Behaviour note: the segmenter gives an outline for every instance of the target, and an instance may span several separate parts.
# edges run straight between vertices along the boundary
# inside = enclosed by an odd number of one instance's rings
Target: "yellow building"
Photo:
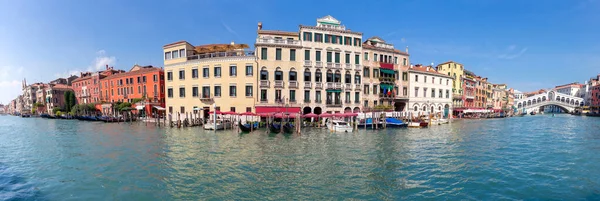
[[[192,113],[201,110],[205,119],[210,111],[215,110],[212,106],[216,104],[216,109],[223,112],[232,111],[240,113],[249,111],[254,112],[254,89],[256,81],[256,62],[253,52],[247,50],[248,44],[215,44],[194,46],[185,41],[181,41],[163,46],[165,73],[166,103],[167,113],[180,114]]]
[[[437,65],[437,71],[441,73],[446,74],[452,77],[453,79],[452,91],[453,95],[453,108],[457,108],[464,107],[463,92],[463,84],[462,79],[464,72],[464,66],[461,64],[453,61],[449,61]]]

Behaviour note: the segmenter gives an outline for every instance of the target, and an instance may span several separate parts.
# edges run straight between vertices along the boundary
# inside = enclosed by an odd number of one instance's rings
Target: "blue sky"
[[[364,37],[379,36],[402,50],[408,45],[412,63],[435,64],[451,60],[460,62],[476,74],[488,77],[493,83],[504,83],[523,92],[576,81],[583,82],[599,72],[600,54],[599,26],[600,14],[600,2],[593,0],[547,0],[543,1],[501,0],[418,0],[357,2],[335,1],[241,1],[236,0],[208,1],[111,1],[89,1],[67,0],[45,1],[20,0],[16,1],[0,0],[0,102],[5,103],[20,94],[21,79],[27,78],[28,82],[49,81],[55,78],[77,72],[102,68],[106,64],[127,70],[135,64],[162,66],[162,45],[185,39],[195,45],[210,43],[254,43],[257,23],[261,20],[264,29],[297,31],[299,24],[314,25],[316,18],[331,14],[352,30],[363,32]]]

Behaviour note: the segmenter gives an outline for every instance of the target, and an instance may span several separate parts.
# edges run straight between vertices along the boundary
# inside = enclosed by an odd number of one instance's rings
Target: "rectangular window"
[[[236,90],[236,86],[230,86],[229,89],[229,93],[230,97],[236,97],[237,92]]]
[[[322,43],[323,41],[323,34],[319,33],[316,33],[314,34],[315,38],[314,42],[318,42]]]
[[[290,49],[290,61],[295,61],[296,59],[296,50],[294,49]]]
[[[368,101],[366,99],[364,102],[364,107],[368,107]]]
[[[403,58],[403,65],[406,66],[407,64],[407,59],[405,58]]]
[[[172,51],[172,58],[174,59],[179,58],[179,55],[177,49],[176,51]]]
[[[182,57],[186,57],[186,54],[184,49],[180,49],[179,52],[179,56]]]
[[[407,79],[408,76],[408,73],[407,72],[403,72],[402,75],[402,79],[403,81],[407,81],[408,77]]]
[[[368,77],[366,78],[370,77],[370,70],[367,66],[366,68],[363,68],[363,77]]]
[[[324,42],[327,43],[329,43],[331,41],[330,37],[332,37],[328,34],[323,35],[326,36],[324,38]]]
[[[305,58],[304,60],[308,61],[309,59],[310,61],[310,50],[305,50],[305,56],[304,54]]]
[[[334,36],[330,35],[331,39],[331,43],[333,44],[337,44],[338,43],[337,38],[338,40],[338,36]]]
[[[206,86],[203,86],[202,89],[202,97],[205,98],[210,98],[210,87]]]
[[[434,98],[435,98],[435,91],[437,90],[433,89],[431,91],[431,97]]]
[[[209,68],[208,67],[204,67],[203,70],[203,77],[205,78],[209,78]]]
[[[185,71],[183,70],[179,70],[179,78],[180,80],[184,80],[185,78]]]
[[[261,48],[261,60],[267,60],[267,55],[268,57],[267,52],[267,48]]]
[[[153,81],[156,82],[158,81],[158,75],[153,75]]]
[[[230,72],[230,76],[233,77],[237,76],[237,66],[233,65],[231,65],[229,70]]]
[[[263,89],[261,89],[260,101],[267,101],[267,90]]]
[[[365,52],[364,55],[364,60],[368,61],[369,59],[369,53]]]
[[[350,63],[350,54],[345,54],[345,63],[348,64]]]
[[[296,95],[295,90],[290,90],[289,93],[290,93],[290,97],[289,101],[292,102],[296,102]]]
[[[214,96],[217,97],[221,97],[221,86],[214,86]]]
[[[316,51],[315,54],[315,59],[317,62],[321,61],[321,51]]]
[[[443,90],[441,89],[439,89],[439,98],[443,98]]]
[[[355,64],[360,64],[360,57],[357,53],[355,56]]]
[[[141,87],[142,86],[138,85],[138,93],[141,93]]]
[[[306,103],[310,103],[310,90],[305,90],[304,95],[304,102]]]
[[[379,76],[379,69],[373,69],[373,76],[374,78],[378,78]]]
[[[344,45],[350,45],[351,47],[352,43],[352,38],[350,37],[344,37]]]
[[[171,59],[171,52],[165,52],[165,60],[167,60]]]
[[[327,52],[327,61],[328,63],[332,62],[332,52]]]
[[[321,98],[321,91],[316,91],[315,93],[315,97],[316,103],[321,103],[322,99]]]
[[[221,77],[221,68],[220,66],[218,67],[214,67],[214,77]]]
[[[424,88],[423,93],[423,97],[428,97],[426,96],[427,92],[427,88]]]
[[[249,85],[245,87],[245,93],[246,97],[252,97],[253,95],[253,87],[250,85]]]
[[[394,64],[398,64],[398,57],[394,57]]]
[[[251,113],[249,112],[253,112],[252,111],[251,107],[246,107],[246,112]]]
[[[378,94],[378,85],[373,85],[373,94]]]
[[[138,84],[141,83],[141,77],[138,76],[137,78],[137,82]]]
[[[378,54],[374,54],[374,58],[373,61],[377,61],[378,57]]]
[[[192,96],[194,97],[198,97],[198,87],[197,86],[193,86],[192,89]]]
[[[306,41],[312,41],[312,33],[310,32],[304,32],[303,35],[303,40]]]
[[[417,87],[415,87],[415,92],[414,97],[418,97],[419,88]]]
[[[253,76],[253,66],[251,65],[247,65],[246,68],[246,76]]]
[[[173,79],[172,72],[167,72],[167,79],[168,81],[172,81]]]
[[[276,60],[281,60],[281,53],[282,49],[280,48],[276,48]]]
[[[446,98],[449,98],[449,94],[450,94],[449,90],[446,90]]]
[[[418,75],[415,75],[415,82],[418,82]]]
[[[340,63],[340,53],[335,53],[335,63]]]
[[[354,99],[356,100],[353,102],[358,104],[360,99],[360,93],[359,92],[355,92],[355,98]]]
[[[179,90],[179,97],[181,98],[185,98],[185,88],[184,87],[180,87]]]
[[[193,79],[197,79],[198,77],[198,69],[192,69],[192,77]]]

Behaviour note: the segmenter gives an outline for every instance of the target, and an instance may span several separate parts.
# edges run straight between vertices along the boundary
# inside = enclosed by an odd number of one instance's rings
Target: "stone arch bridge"
[[[573,111],[576,107],[584,105],[583,98],[572,96],[566,94],[558,93],[553,90],[544,93],[538,94],[533,96],[518,100],[515,101],[515,105],[516,105],[519,111],[527,110],[525,111],[529,113],[533,111],[539,112],[540,107],[552,105],[556,106],[569,113]]]

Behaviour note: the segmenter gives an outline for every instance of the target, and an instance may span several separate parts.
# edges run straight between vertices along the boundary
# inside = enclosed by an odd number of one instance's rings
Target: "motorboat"
[[[256,122],[253,124],[242,124],[240,120],[238,123],[238,127],[239,126],[241,131],[244,132],[250,132],[257,129],[258,127],[258,122]]]
[[[339,132],[351,132],[353,131],[353,127],[348,123],[344,121],[338,120],[334,120],[329,122],[328,121],[327,127],[330,131]]]
[[[409,128],[421,128],[426,127],[430,124],[428,122],[424,121],[415,121],[413,122],[409,122],[408,125]]]
[[[534,111],[530,112],[530,115],[536,115],[536,113],[537,112]]]
[[[386,118],[386,127],[395,128],[405,128],[409,125],[401,120],[393,118]]]
[[[218,119],[220,120],[216,120],[216,124],[212,121],[207,122],[204,126],[204,129],[209,130],[222,130],[225,128],[231,128],[232,126],[231,122],[228,120],[222,120]]]
[[[271,123],[269,126],[269,131],[272,133],[280,133],[281,131],[281,124],[279,124]]]
[[[438,125],[445,124],[449,123],[448,119],[432,119],[432,122],[431,120],[432,125]]]

